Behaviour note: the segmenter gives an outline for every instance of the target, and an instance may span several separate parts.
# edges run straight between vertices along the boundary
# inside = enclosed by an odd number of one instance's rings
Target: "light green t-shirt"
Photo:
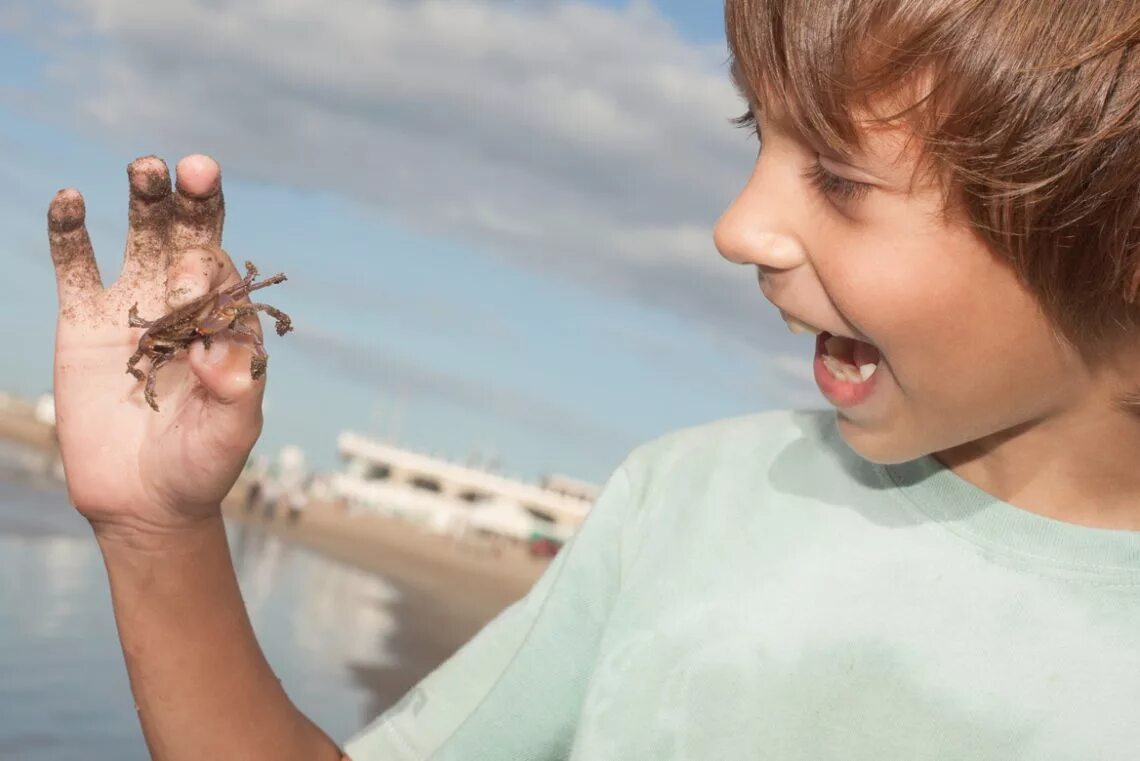
[[[680,431],[637,448],[613,475],[581,530],[531,591],[346,746],[352,760],[572,761],[921,761],[1129,761],[1140,758],[1140,533],[1097,529],[1054,521],[996,500],[928,458],[885,468],[860,459],[840,440],[832,413],[779,412],[754,415]]]

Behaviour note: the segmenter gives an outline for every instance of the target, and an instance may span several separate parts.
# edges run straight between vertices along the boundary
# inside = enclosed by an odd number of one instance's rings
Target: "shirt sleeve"
[[[585,691],[614,598],[620,588],[622,536],[631,501],[631,483],[624,465],[611,476],[575,537],[562,549],[529,593],[488,624],[483,630],[345,746],[351,761],[472,761],[540,761],[565,759],[569,754]]]

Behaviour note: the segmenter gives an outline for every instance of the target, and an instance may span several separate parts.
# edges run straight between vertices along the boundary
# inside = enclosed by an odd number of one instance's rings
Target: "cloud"
[[[66,118],[110,139],[170,154],[203,149],[220,157],[228,173],[308,189],[332,189],[371,205],[392,221],[473,245],[511,262],[613,292],[732,332],[755,307],[725,285],[739,275],[717,258],[710,240],[711,225],[745,178],[754,150],[726,121],[742,108],[724,73],[724,46],[689,43],[646,1],[616,10],[583,3],[438,0],[185,0],[156,4],[149,0],[49,0],[71,23],[40,24],[49,82],[69,95]]]
[[[477,301],[458,303],[444,296],[420,290],[412,291],[390,282],[333,277],[327,273],[317,272],[305,276],[303,296],[310,301],[338,311],[356,321],[366,314],[379,318],[378,323],[389,329],[395,327],[425,335],[446,335],[456,340],[482,343],[519,350],[525,340],[516,327],[491,306]]]

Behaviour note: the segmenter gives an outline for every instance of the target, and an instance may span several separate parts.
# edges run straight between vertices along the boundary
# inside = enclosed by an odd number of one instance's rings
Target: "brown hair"
[[[1140,322],[1140,119],[1140,10],[1134,2],[1109,0],[726,0],[726,27],[735,69],[750,92],[782,100],[798,129],[843,156],[860,147],[859,115],[881,112],[884,101],[900,106],[883,120],[905,123],[913,130],[926,163],[942,178],[947,191],[994,250],[1005,256],[1061,334],[1088,359],[1128,338]]]

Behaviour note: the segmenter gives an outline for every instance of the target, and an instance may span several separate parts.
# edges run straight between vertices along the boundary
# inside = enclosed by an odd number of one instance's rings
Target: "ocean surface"
[[[65,491],[45,479],[29,478],[13,452],[0,447],[0,761],[145,761],[149,758],[139,729],[116,633],[104,566],[87,523],[67,504]],[[230,526],[230,546],[253,626],[273,668],[298,707],[340,743],[347,739],[390,699],[375,688],[377,676],[400,667],[400,653],[390,651],[396,637],[401,592],[382,578],[333,561],[277,539],[255,527]]]

